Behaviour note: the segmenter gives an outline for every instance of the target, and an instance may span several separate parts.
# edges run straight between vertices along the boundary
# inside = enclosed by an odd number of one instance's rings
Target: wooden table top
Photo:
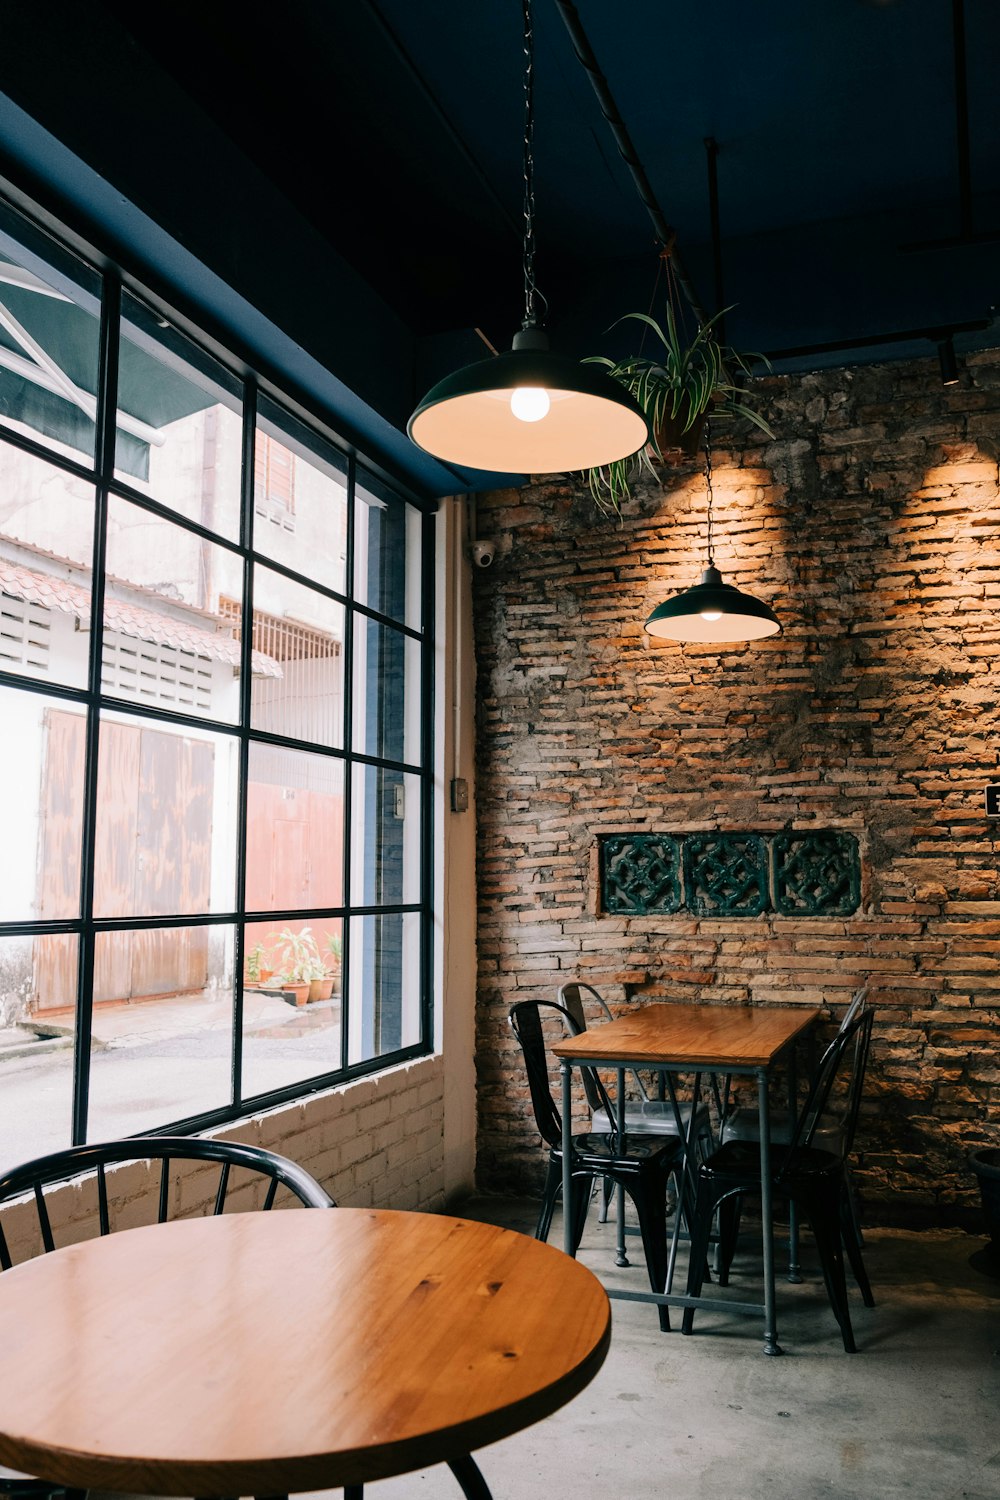
[[[714,1068],[720,1071],[767,1067],[795,1037],[809,1028],[821,1014],[819,1007],[804,1006],[760,1008],[756,1007],[659,1003],[643,1006],[623,1016],[556,1043],[551,1050],[557,1056],[577,1062],[602,1061],[627,1065],[669,1063],[682,1066]]]
[[[0,1275],[0,1463],[72,1486],[156,1495],[269,1495],[358,1484],[458,1458],[547,1416],[585,1388],[604,1362],[610,1339],[609,1298],[593,1274],[555,1248],[494,1226],[444,1216],[358,1209],[298,1210],[187,1220],[123,1231],[41,1256]]]

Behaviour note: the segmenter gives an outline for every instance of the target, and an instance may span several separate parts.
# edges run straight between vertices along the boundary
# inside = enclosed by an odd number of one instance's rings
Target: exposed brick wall
[[[643,1000],[829,1004],[836,1017],[861,979],[870,978],[877,1014],[857,1178],[872,1223],[971,1222],[978,1190],[964,1163],[969,1148],[1000,1141],[1000,887],[997,825],[983,818],[983,783],[1000,777],[1000,493],[1000,350],[966,357],[961,386],[942,389],[935,360],[771,378],[757,386],[777,439],[720,422],[714,435],[716,560],[726,580],[770,600],[783,620],[783,635],[750,647],[656,645],[643,633],[643,620],[660,599],[696,581],[704,564],[705,488],[696,464],[663,472],[663,489],[643,480],[619,524],[597,514],[584,486],[565,477],[479,498],[478,534],[497,539],[498,562],[474,581],[478,663],[479,971],[479,1183],[488,1189],[536,1185],[541,1155],[506,1014],[515,998],[549,998],[573,974],[592,980],[614,1004]],[[851,829],[861,842],[862,908],[848,919],[605,917],[597,908],[596,834],[616,832],[808,828]]]
[[[413,1061],[378,1075],[256,1116],[217,1133],[220,1138],[236,1140],[286,1155],[307,1169],[342,1206],[434,1210],[444,1207],[443,1126],[443,1059],[439,1056]],[[160,1163],[135,1163],[109,1171],[109,1200],[113,1228],[122,1229],[156,1221]],[[92,1180],[53,1191],[47,1198],[55,1242],[59,1247],[92,1237],[97,1231],[97,1196]],[[171,1216],[192,1217],[212,1213],[220,1169],[216,1165],[182,1164],[173,1180]],[[3,1210],[3,1226],[15,1264],[42,1250],[33,1202],[17,1202]],[[234,1212],[259,1207],[267,1184],[234,1171],[227,1202]],[[275,1204],[294,1207],[295,1200],[282,1188]]]

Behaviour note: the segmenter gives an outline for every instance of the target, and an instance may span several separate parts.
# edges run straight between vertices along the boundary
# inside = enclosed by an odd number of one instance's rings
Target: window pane
[[[420,779],[416,775],[364,765],[355,765],[352,784],[352,904],[358,906],[412,904],[420,900]]]
[[[259,405],[255,447],[254,490],[254,549],[340,593],[345,589],[347,510],[345,465],[342,457],[294,419],[263,397]]]
[[[266,929],[266,924],[252,924],[247,931],[247,958],[244,965],[243,1077],[242,1090],[245,1097],[271,1091],[341,1068],[341,921],[322,917],[310,922],[294,921],[276,931]]]
[[[344,606],[259,564],[254,572],[254,648],[259,654],[259,669],[253,677],[251,721],[253,728],[334,747],[343,745],[343,672]]]
[[[239,600],[242,594],[242,565],[238,556],[115,496],[109,505],[102,683],[103,690],[115,696],[227,722],[238,722],[240,702]],[[253,671],[272,672],[274,665],[258,657]]]
[[[348,984],[349,1063],[355,1064],[420,1041],[420,919],[416,913],[356,917],[351,919],[348,961]]]
[[[73,1046],[77,985],[78,939],[70,934],[32,937],[0,937],[0,1036],[4,1040],[3,1085],[0,1089],[0,1171],[44,1153],[70,1146],[72,1137]]]
[[[119,417],[115,453],[117,477],[194,521],[233,540],[238,539],[242,465],[242,408],[239,383],[212,359],[127,294],[123,297],[119,381]]]
[[[0,421],[59,452],[89,463],[93,459],[99,350],[100,282],[97,275],[6,208],[0,208]]]
[[[420,642],[398,631],[358,615],[354,630],[353,739],[355,751],[392,760],[419,763],[420,754],[419,684],[420,680]]]
[[[422,518],[419,512],[373,482],[358,480],[356,488],[355,553],[355,597],[358,601],[415,629],[420,629],[420,542]]]
[[[0,921],[65,920],[80,915],[81,852],[86,718],[81,710],[37,694],[5,688],[0,689],[0,704],[5,734],[4,773],[0,786],[0,817],[4,832],[4,856],[0,864]]]
[[[250,912],[336,907],[342,903],[343,789],[343,762],[328,756],[254,743],[250,745],[247,806],[246,908]]]
[[[231,927],[194,927],[98,932],[95,947],[95,1002],[92,1024],[91,1076],[88,1139],[97,1140],[157,1129],[181,1119],[226,1106],[231,1100],[234,939]],[[157,997],[139,1006],[103,1005],[99,1001],[141,995]]]
[[[235,903],[238,753],[236,741],[226,736],[175,729],[166,723],[108,714],[101,716],[95,866],[94,911],[99,918],[149,917],[231,911]],[[129,995],[95,992],[95,999],[125,999],[153,991],[135,990]]]
[[[92,485],[65,474],[50,464],[0,441],[0,669],[78,687],[87,683],[94,518],[94,498]]]

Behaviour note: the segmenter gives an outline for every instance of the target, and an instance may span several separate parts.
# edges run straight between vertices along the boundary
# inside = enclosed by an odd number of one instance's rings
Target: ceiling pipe
[[[787,359],[921,340],[928,340],[936,344],[942,340],[958,333],[984,332],[993,326],[992,319],[983,319],[934,328],[924,327],[799,346],[765,351],[765,357],[772,362]]]
[[[397,58],[404,67],[457,150],[474,173],[517,239],[521,238],[521,223],[498,193],[492,181],[470,149],[457,128],[431,89],[397,34],[384,16],[375,0],[367,0],[367,9]]]
[[[713,136],[704,139],[707,161],[709,204],[714,277],[715,306],[718,311],[725,308],[723,264],[721,241],[721,225],[718,182],[718,164],[719,145]],[[725,313],[720,311],[717,326],[719,343],[726,344]]]
[[[601,70],[572,0],[553,0],[566,26],[578,61],[586,73],[622,159],[630,172],[640,199],[648,213],[658,240],[670,253],[670,262],[675,276],[700,326],[709,321],[685,272],[675,247],[676,231],[666,220],[616,104],[606,78]]]
[[[964,0],[952,0],[952,12],[954,63],[954,85],[956,120],[956,138],[959,194],[960,238],[969,240],[973,234],[971,167],[968,98],[967,59]]]

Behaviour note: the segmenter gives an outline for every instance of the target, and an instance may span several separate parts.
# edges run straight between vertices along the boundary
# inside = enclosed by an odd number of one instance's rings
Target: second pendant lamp
[[[415,444],[438,458],[463,467],[532,474],[558,473],[593,468],[633,455],[650,440],[649,424],[639,404],[623,386],[599,369],[552,352],[536,311],[537,290],[534,277],[533,40],[531,0],[523,0],[525,71],[525,117],[523,167],[525,189],[523,254],[525,315],[510,352],[466,366],[436,384],[416,407],[406,429]]]
[[[651,612],[643,628],[652,636],[682,642],[729,643],[759,639],[780,632],[782,625],[768,604],[724,582],[714,563],[712,520],[713,495],[710,439],[706,425],[705,448],[705,471],[707,491],[707,565],[699,583],[664,601]]]

